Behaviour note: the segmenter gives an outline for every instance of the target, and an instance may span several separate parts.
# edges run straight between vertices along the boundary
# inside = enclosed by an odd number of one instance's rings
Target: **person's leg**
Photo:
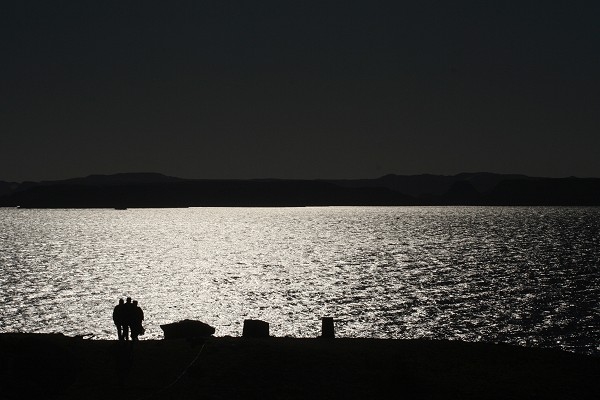
[[[120,325],[116,325],[117,330],[118,340],[122,340],[123,338],[122,326]]]
[[[124,325],[123,328],[123,337],[125,341],[129,340],[129,327],[128,325]]]

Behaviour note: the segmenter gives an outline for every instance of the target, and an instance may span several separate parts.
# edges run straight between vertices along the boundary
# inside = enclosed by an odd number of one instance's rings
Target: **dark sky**
[[[101,173],[150,171],[191,178],[362,178],[394,173],[400,174],[477,172],[521,173],[538,176],[600,176],[600,2],[562,1],[338,1],[125,1],[13,1],[3,3],[0,18],[0,180],[12,181],[58,179]]]

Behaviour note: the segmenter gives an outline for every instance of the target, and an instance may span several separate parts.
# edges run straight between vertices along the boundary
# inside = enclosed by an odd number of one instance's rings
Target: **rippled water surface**
[[[440,338],[502,342],[533,346],[558,347],[571,351],[599,354],[600,334],[600,208],[425,207],[326,207],[322,208],[215,208],[100,210],[32,210],[0,209],[0,331],[61,332],[69,335],[94,333],[96,338],[116,338],[111,312],[119,297],[131,296],[139,301],[146,315],[147,338],[163,337],[158,325],[186,318],[202,320],[216,327],[216,335],[240,336],[244,318],[257,318],[270,322],[272,336],[318,337],[322,315],[336,317],[336,336],[392,338]]]

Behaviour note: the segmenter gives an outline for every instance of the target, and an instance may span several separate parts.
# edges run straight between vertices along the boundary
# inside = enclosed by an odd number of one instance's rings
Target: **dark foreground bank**
[[[215,338],[202,342],[151,340],[138,342],[131,346],[122,342],[87,340],[59,335],[0,334],[0,385],[2,398],[108,399],[282,399],[295,398],[358,399],[381,398],[426,399],[600,399],[600,358],[549,350],[531,349],[512,346],[452,341],[352,339],[333,340],[278,338],[261,339]]]

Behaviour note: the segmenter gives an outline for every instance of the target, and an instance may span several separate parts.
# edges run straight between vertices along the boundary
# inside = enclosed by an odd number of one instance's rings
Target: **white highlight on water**
[[[244,318],[257,318],[270,322],[273,336],[318,337],[322,315],[336,317],[336,336],[394,338],[439,338],[493,341],[560,348],[587,353],[598,353],[600,318],[597,305],[600,292],[600,210],[596,208],[500,207],[317,207],[313,208],[220,208],[97,210],[32,210],[0,209],[0,331],[61,332],[71,335],[92,333],[97,338],[116,338],[110,314],[119,297],[130,296],[138,300],[146,315],[147,337],[163,337],[159,325],[186,318],[202,320],[216,327],[216,335],[240,335]]]

